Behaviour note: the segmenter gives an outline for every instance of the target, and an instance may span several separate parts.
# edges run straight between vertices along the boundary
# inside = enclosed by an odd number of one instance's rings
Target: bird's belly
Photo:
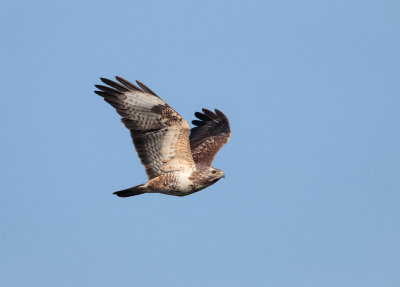
[[[181,172],[175,174],[175,182],[174,182],[170,185],[170,189],[165,192],[166,193],[181,196],[189,195],[202,189],[206,187],[201,187],[194,183],[194,182],[191,178],[192,173],[190,172]]]
[[[182,196],[191,194],[206,188],[210,186],[216,182],[217,181],[215,181],[204,183],[195,182],[188,176],[189,177],[181,176],[177,182],[177,190],[180,194]]]
[[[170,172],[163,175],[150,181],[150,189],[154,192],[161,193],[169,195],[183,196],[188,195],[203,189],[213,184],[215,182],[211,182],[206,184],[201,184],[198,182],[194,182],[192,178],[191,179],[192,173],[191,169],[190,171],[184,172]]]
[[[182,192],[186,193],[188,192],[192,192],[196,190],[196,186],[193,181],[193,180],[190,179],[191,173],[181,173],[177,175],[176,190]]]

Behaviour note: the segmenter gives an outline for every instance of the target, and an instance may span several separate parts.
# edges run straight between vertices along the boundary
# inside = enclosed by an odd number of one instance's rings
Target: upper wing
[[[103,97],[105,101],[114,107],[118,113],[122,116],[121,120],[130,131],[137,152],[141,162],[145,167],[148,178],[151,179],[158,176],[164,172],[194,164],[190,149],[189,138],[189,127],[186,121],[166,103],[151,90],[143,84],[137,81],[138,87],[131,83],[117,76],[116,78],[119,83],[104,78],[100,78],[102,82],[109,86],[95,85],[100,91],[95,91],[95,93]],[[168,164],[164,164],[173,159],[178,159]]]
[[[195,162],[201,162],[211,166],[213,159],[217,153],[230,138],[231,131],[228,119],[222,112],[216,109],[214,113],[206,109],[202,109],[203,113],[196,112],[195,115],[199,120],[193,120],[192,122],[196,127],[192,128],[190,134],[190,143],[192,151],[192,155]]]

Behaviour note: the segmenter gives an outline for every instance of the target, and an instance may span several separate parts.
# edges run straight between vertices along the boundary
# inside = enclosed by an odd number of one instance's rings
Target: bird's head
[[[210,167],[209,170],[209,177],[211,180],[215,182],[222,178],[225,178],[225,175],[222,170],[212,167]]]

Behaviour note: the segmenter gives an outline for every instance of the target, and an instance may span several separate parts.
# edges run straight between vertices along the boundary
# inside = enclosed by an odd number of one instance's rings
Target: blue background
[[[0,286],[400,286],[400,168],[399,1],[312,1],[3,1],[0,13],[1,49],[1,116]],[[203,108],[219,108],[229,116],[233,137],[217,156],[214,165],[226,172],[226,179],[201,192],[182,198],[159,195],[146,195],[124,199],[113,196],[112,192],[145,182],[146,176],[133,148],[129,134],[112,108],[92,91],[100,76],[110,78],[115,75],[144,82],[190,122],[194,112]]]

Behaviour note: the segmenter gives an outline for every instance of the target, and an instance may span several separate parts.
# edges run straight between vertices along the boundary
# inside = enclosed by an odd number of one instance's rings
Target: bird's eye
[[[215,174],[216,172],[216,170],[214,170],[213,169],[212,174]]]

